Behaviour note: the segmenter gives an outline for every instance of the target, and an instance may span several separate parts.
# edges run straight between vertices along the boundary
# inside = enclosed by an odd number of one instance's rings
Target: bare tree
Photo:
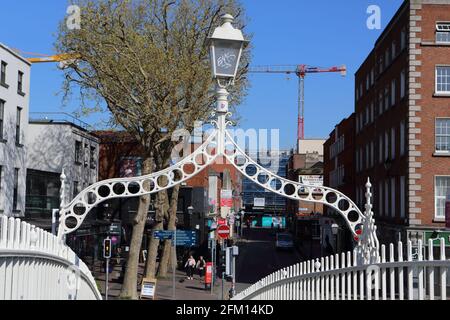
[[[75,88],[81,93],[84,113],[102,106],[111,116],[112,121],[129,132],[144,147],[143,174],[150,174],[167,166],[174,143],[171,138],[173,131],[182,127],[191,131],[195,120],[206,120],[215,97],[211,94],[213,86],[208,56],[207,38],[218,24],[222,14],[230,13],[236,17],[237,24],[243,29],[245,20],[242,5],[235,0],[76,0],[72,2],[81,8],[81,30],[68,30],[65,23],[61,23],[55,47],[57,52],[74,54],[79,58],[66,66],[64,88],[68,98]],[[134,219],[130,250],[121,297],[137,299],[137,278],[139,255],[151,197],[143,196],[140,200],[137,214]],[[237,105],[245,94],[247,86],[246,73],[250,56],[248,48],[243,57],[237,80],[230,93],[231,105]],[[161,228],[169,200],[165,193],[158,196],[158,202],[155,228]],[[155,276],[156,249],[159,243],[151,241],[146,276]],[[171,210],[170,215],[176,214],[176,210]]]

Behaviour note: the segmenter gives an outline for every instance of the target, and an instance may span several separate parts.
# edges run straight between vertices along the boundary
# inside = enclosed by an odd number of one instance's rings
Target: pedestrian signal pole
[[[112,249],[111,248],[112,242],[110,238],[109,237],[105,239],[104,238],[103,249],[103,256],[106,260],[106,266],[105,289],[105,300],[108,300],[109,274],[109,261],[111,257],[111,253]]]

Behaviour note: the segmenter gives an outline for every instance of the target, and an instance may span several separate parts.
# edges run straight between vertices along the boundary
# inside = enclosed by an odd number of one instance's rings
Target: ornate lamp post
[[[249,43],[244,38],[242,31],[234,28],[232,24],[234,17],[228,14],[221,16],[223,24],[215,29],[208,42],[210,47],[210,55],[213,77],[216,81],[216,95],[217,99],[215,112],[218,114],[218,137],[217,154],[224,154],[224,145],[226,125],[226,116],[229,110],[228,95],[227,87],[233,83],[237,73],[243,49]]]

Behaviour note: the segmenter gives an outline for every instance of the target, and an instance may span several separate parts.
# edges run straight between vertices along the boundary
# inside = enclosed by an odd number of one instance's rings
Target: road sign
[[[196,246],[197,244],[197,231],[191,230],[177,230],[176,239],[176,246],[183,246],[187,247]],[[153,233],[153,235],[155,239],[164,240],[169,240],[173,239],[174,233],[173,231],[163,230],[158,230]]]
[[[219,227],[218,226],[217,232],[218,236],[223,239],[227,239],[229,237],[230,233],[230,228],[228,226],[224,225],[223,225]]]

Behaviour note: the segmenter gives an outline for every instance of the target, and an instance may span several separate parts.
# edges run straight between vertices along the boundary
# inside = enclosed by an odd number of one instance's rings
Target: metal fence
[[[359,265],[356,251],[338,254],[323,258],[299,263],[295,265],[278,271],[266,277],[237,295],[233,300],[433,300],[437,299],[447,300],[450,282],[450,260],[446,260],[445,243],[444,239],[430,239],[426,247],[420,240],[415,247],[409,240],[405,249],[401,241],[397,245],[381,246],[378,263],[367,265]]]
[[[59,241],[54,235],[20,220],[0,215],[0,300],[98,300],[102,298],[92,274],[87,267],[68,246]]]

